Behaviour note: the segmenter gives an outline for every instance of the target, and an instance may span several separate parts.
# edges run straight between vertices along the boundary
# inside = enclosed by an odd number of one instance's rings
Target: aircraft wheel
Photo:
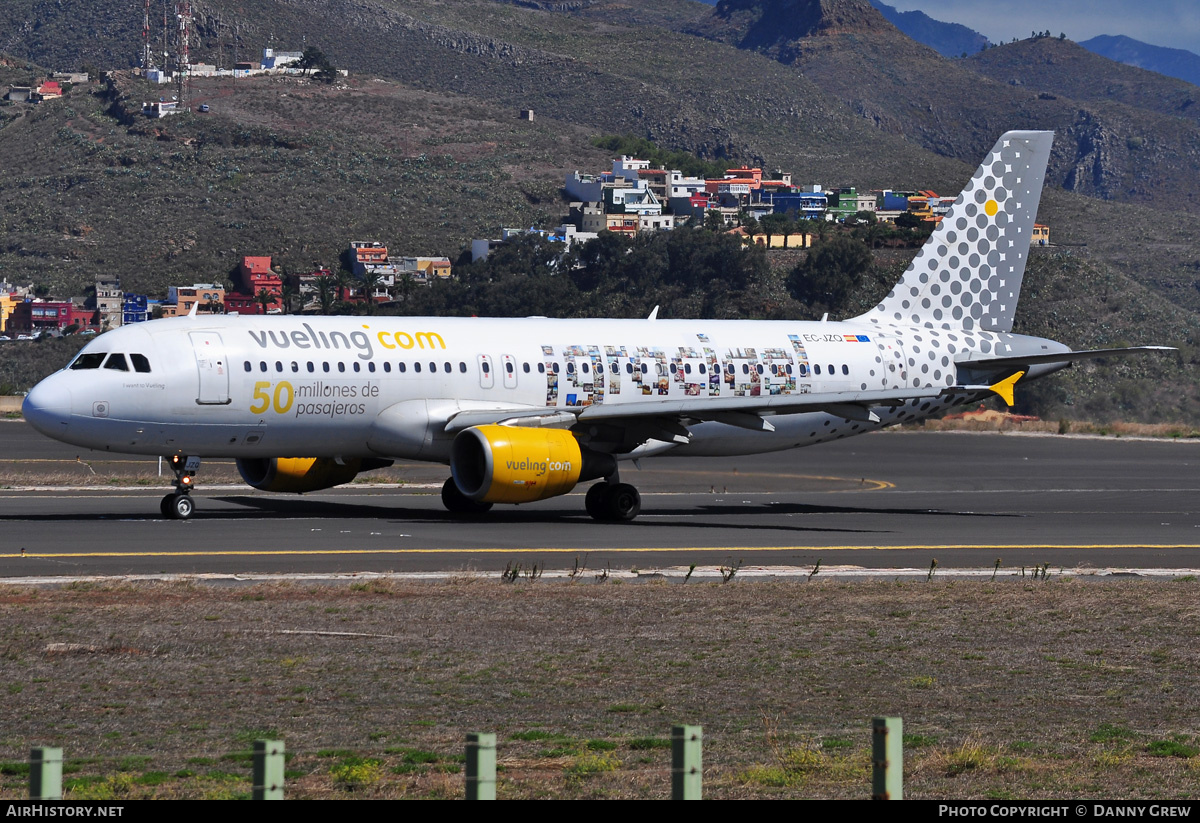
[[[190,518],[193,514],[195,510],[195,505],[189,494],[183,494],[171,495],[171,500],[169,508],[170,516],[174,519],[185,520]]]
[[[444,484],[441,493],[443,505],[449,512],[461,514],[474,514],[486,512],[492,508],[493,503],[482,503],[472,500],[463,494],[451,476]]]
[[[607,517],[611,520],[625,522],[632,521],[640,512],[641,504],[640,495],[636,488],[629,484],[620,483],[611,485],[606,494],[604,500]]]
[[[588,515],[597,520],[603,520],[607,518],[607,514],[605,510],[605,498],[609,488],[609,483],[598,483],[589,488],[586,494],[585,501],[585,508]]]
[[[160,512],[164,518],[173,518],[171,507],[175,495],[172,493],[164,496],[160,502]]]

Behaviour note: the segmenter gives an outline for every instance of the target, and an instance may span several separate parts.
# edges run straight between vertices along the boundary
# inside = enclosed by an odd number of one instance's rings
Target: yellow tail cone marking
[[[1014,406],[1014,388],[1017,381],[1025,375],[1026,371],[1019,371],[1009,377],[990,386],[990,390],[1002,398],[1009,407]]]

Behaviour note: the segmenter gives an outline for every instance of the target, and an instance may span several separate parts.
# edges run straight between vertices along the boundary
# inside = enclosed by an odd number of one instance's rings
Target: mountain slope
[[[934,49],[945,57],[958,57],[977,53],[988,45],[988,39],[978,32],[964,25],[937,20],[918,10],[903,12],[878,0],[870,0],[872,6],[879,10],[887,20],[912,39]]]
[[[795,68],[823,91],[883,132],[895,134],[935,152],[970,163],[988,149],[997,134],[1014,128],[1055,130],[1059,134],[1049,172],[1050,182],[1069,190],[1104,198],[1200,213],[1200,173],[1195,158],[1200,158],[1200,124],[1191,119],[1147,110],[1111,100],[1075,100],[1033,87],[996,81],[972,69],[974,61],[949,61],[900,33],[864,0],[722,0],[698,34],[761,52]],[[1011,46],[988,49],[988,60],[1001,61]],[[1125,73],[1127,68],[1108,62],[1111,68]]]
[[[1200,85],[1200,56],[1192,51],[1155,46],[1122,35],[1116,36],[1102,35],[1080,42],[1081,46],[1097,54],[1112,60],[1183,80],[1194,85]]]
[[[1078,102],[1109,102],[1200,123],[1200,88],[1187,82],[1152,71],[1115,62],[1071,41],[1054,38],[1036,38],[1009,44],[972,55],[966,64],[982,74],[1000,82],[1067,97]]]

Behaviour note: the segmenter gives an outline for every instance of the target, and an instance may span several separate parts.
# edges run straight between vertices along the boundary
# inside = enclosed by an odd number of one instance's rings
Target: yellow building
[[[8,293],[0,293],[0,333],[3,333],[7,326],[9,318],[16,304],[23,301]]]
[[[801,233],[787,234],[774,234],[758,233],[751,235],[743,227],[739,227],[727,233],[740,237],[744,245],[754,244],[770,249],[801,249],[810,248],[815,240],[814,235]]]
[[[225,291],[223,287],[215,284],[195,284],[191,286],[170,287],[168,301],[163,307],[162,317],[187,316],[195,303],[199,302],[198,315],[224,314]]]
[[[438,257],[434,258],[426,257],[417,257],[417,270],[423,272],[426,279],[431,280],[435,278],[442,279],[446,279],[450,277],[452,273],[452,265],[450,261],[447,257]]]

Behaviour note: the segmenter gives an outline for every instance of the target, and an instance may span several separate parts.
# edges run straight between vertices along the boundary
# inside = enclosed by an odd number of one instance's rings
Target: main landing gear
[[[589,488],[585,498],[585,507],[588,514],[597,521],[622,522],[632,521],[640,512],[641,505],[640,494],[634,486],[625,483],[605,481]]]
[[[585,510],[595,520],[607,522],[628,522],[636,518],[640,512],[641,506],[640,494],[634,486],[625,483],[605,481],[594,485],[588,491],[585,498]],[[443,504],[448,511],[455,514],[481,514],[493,508],[492,503],[474,501],[463,494],[451,476],[443,485],[441,495]],[[173,496],[169,495],[164,501],[164,508]]]
[[[455,482],[453,477],[449,477],[443,485],[441,495],[443,504],[449,512],[457,514],[480,514],[488,511],[493,507],[492,503],[474,501],[462,493]]]
[[[185,520],[190,518],[195,510],[195,504],[190,494],[194,484],[194,476],[200,465],[200,457],[173,455],[170,459],[170,466],[175,475],[175,491],[166,495],[160,502],[160,510],[163,516],[169,519]]]

